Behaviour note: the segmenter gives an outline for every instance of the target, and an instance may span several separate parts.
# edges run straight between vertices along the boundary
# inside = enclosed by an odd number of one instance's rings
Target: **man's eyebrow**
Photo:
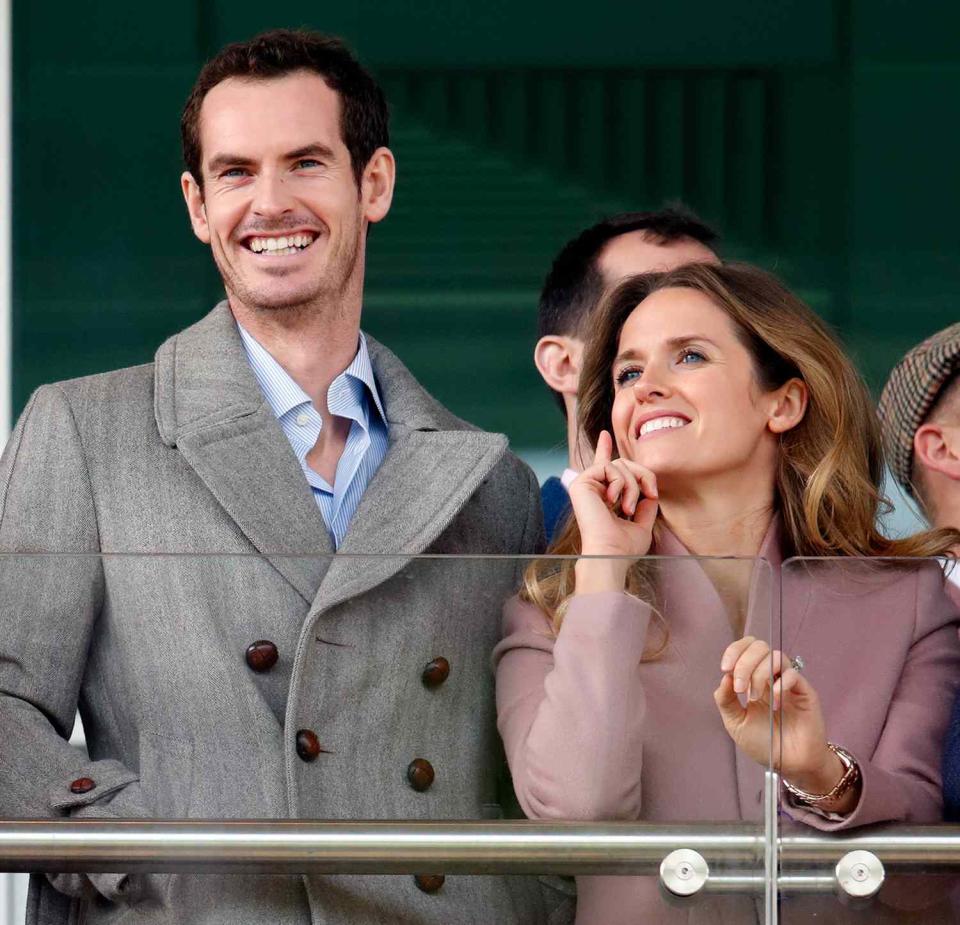
[[[227,167],[252,167],[256,163],[254,159],[240,155],[226,152],[215,155],[207,164],[207,170],[211,173],[215,173]],[[284,160],[295,160],[307,157],[316,157],[330,159],[334,158],[334,152],[329,146],[320,142],[315,142],[284,154]]]
[[[330,147],[320,142],[316,142],[290,152],[285,155],[286,159],[293,160],[310,156],[331,159],[334,157],[334,152]]]
[[[229,167],[250,167],[255,163],[252,159],[239,155],[227,153],[220,153],[213,157],[207,164],[207,170],[211,173],[215,173],[224,168]]]
[[[691,334],[672,338],[667,341],[668,346],[672,348],[680,347],[693,342],[703,342],[715,347],[719,346],[713,340],[703,335],[695,334]],[[614,362],[618,363],[623,361],[641,359],[643,356],[643,352],[630,348],[617,355]]]

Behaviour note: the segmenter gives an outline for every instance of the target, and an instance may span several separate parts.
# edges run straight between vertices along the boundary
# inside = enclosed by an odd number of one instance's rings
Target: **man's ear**
[[[774,392],[774,400],[768,421],[768,429],[775,434],[782,434],[794,428],[802,421],[806,411],[808,402],[808,391],[805,383],[800,378],[793,378]]]
[[[205,244],[210,244],[211,238],[206,216],[202,190],[190,172],[186,170],[181,176],[181,185],[194,235]]]
[[[381,221],[387,214],[391,206],[396,176],[396,165],[393,153],[387,147],[380,147],[373,154],[364,169],[360,185],[360,195],[364,217],[368,222],[375,223]]]
[[[914,435],[914,449],[915,459],[925,467],[942,474],[953,480],[960,480],[960,435],[957,428],[934,423],[925,423],[918,428]]]
[[[537,342],[534,352],[534,362],[543,379],[552,390],[567,395],[575,396],[578,389],[583,346],[582,342],[575,338],[561,335],[547,335]]]

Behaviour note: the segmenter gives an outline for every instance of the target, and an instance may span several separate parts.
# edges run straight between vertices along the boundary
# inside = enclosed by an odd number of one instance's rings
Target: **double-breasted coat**
[[[514,560],[412,558],[421,553],[511,554],[535,551],[542,541],[537,484],[531,472],[506,451],[506,439],[464,425],[429,396],[391,353],[370,340],[371,359],[388,421],[390,446],[336,555],[296,457],[252,376],[229,308],[222,302],[207,317],[162,345],[152,364],[42,387],[31,397],[0,464],[0,712],[0,814],[6,817],[424,819],[497,817],[502,756],[495,728],[489,656],[498,634],[500,606],[519,580]],[[554,911],[537,880],[452,876],[430,894],[409,876],[330,876],[126,875],[122,873],[32,878],[28,922],[355,923],[540,922]],[[86,731],[89,759],[67,743],[78,702]],[[425,683],[423,669],[440,656],[450,671],[435,669]],[[407,775],[416,758],[421,775]]]

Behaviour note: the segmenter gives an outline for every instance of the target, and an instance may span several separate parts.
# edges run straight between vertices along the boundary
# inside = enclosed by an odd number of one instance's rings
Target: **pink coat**
[[[557,636],[539,609],[514,597],[504,607],[504,637],[495,650],[498,720],[519,801],[529,818],[563,820],[640,820],[665,823],[761,821],[764,769],[736,749],[723,727],[712,696],[721,676],[719,658],[735,637],[719,595],[696,559],[662,560],[659,583],[660,612],[669,628],[669,647],[657,660],[640,662],[654,619],[650,606],[621,592],[574,596]],[[839,821],[783,803],[790,818],[825,831],[884,821],[927,823],[941,819],[940,753],[960,672],[957,609],[944,592],[942,572],[934,562],[894,569],[849,558],[811,567],[799,559],[781,563],[779,531],[775,522],[760,553],[769,563],[755,567],[745,631],[805,660],[804,672],[820,694],[829,738],[855,755],[863,775],[862,797],[854,812]],[[712,897],[678,909],[666,904],[653,877],[578,877],[578,925],[671,922],[741,923],[754,921],[754,901],[742,896]],[[832,896],[789,899],[792,922],[818,915],[817,921],[841,922],[848,914]],[[690,555],[673,535],[664,531],[655,553],[673,558]],[[875,906],[869,921],[918,921],[886,906]],[[894,882],[885,891],[892,906],[903,906]],[[938,921],[931,909],[924,922]]]

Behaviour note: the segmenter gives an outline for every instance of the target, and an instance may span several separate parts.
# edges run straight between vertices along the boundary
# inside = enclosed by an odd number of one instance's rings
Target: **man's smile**
[[[313,231],[291,232],[280,235],[267,235],[259,234],[246,237],[241,242],[244,247],[253,253],[263,256],[272,257],[287,256],[299,253],[312,245],[319,235]]]

